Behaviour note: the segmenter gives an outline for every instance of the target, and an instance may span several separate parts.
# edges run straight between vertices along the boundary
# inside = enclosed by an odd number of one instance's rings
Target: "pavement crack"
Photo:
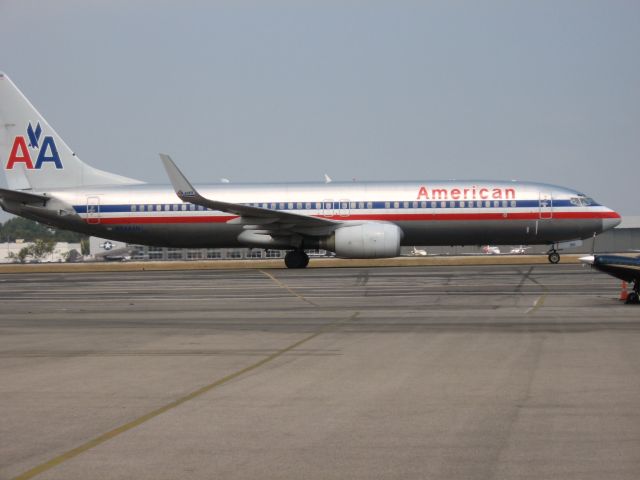
[[[269,278],[280,287],[284,289],[290,293],[294,296],[307,303],[315,307],[319,307],[319,305],[300,294],[295,291],[286,284],[277,278],[272,274],[263,270],[259,270],[262,274]]]

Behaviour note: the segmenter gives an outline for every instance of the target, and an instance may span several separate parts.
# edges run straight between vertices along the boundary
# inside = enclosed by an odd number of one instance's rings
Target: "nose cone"
[[[582,257],[579,259],[582,263],[590,265],[594,265],[593,264],[595,260],[595,256],[591,255]]]
[[[620,214],[612,210],[611,210],[606,218],[603,219],[603,231],[605,231],[614,228],[620,224],[622,220]]]

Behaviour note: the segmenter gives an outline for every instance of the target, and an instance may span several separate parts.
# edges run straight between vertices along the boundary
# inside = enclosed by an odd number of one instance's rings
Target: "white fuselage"
[[[354,225],[372,221],[393,223],[402,229],[402,245],[552,244],[561,241],[590,237],[618,224],[621,218],[616,212],[595,202],[577,191],[550,185],[525,182],[476,181],[415,182],[392,182],[308,184],[228,184],[197,186],[203,196],[226,202],[331,219],[341,225]],[[47,215],[49,223],[107,238],[150,245],[182,247],[214,247],[255,246],[239,240],[238,236],[245,227],[234,220],[236,216],[181,201],[170,186],[156,186],[143,184],[54,190],[46,193],[56,199],[48,209],[59,211],[54,215]],[[315,244],[314,235],[307,235],[304,245],[311,249]],[[13,212],[29,217],[29,211]]]

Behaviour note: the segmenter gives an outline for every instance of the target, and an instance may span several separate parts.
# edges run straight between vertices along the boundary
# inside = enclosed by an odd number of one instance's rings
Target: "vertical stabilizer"
[[[105,185],[139,184],[143,182],[96,169],[82,162],[6,75],[0,72],[0,161],[6,177],[9,188],[13,190],[48,190],[58,188]]]

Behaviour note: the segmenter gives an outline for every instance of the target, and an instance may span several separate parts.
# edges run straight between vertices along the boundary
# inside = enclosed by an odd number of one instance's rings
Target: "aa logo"
[[[38,121],[35,130],[30,122],[26,130],[28,136],[16,136],[14,140],[5,169],[9,170],[13,169],[16,164],[23,164],[26,169],[31,170],[38,170],[42,168],[45,163],[53,163],[56,169],[64,169],[62,165],[55,142],[52,136],[46,136],[42,137],[42,129]],[[35,164],[33,160],[35,157]]]

